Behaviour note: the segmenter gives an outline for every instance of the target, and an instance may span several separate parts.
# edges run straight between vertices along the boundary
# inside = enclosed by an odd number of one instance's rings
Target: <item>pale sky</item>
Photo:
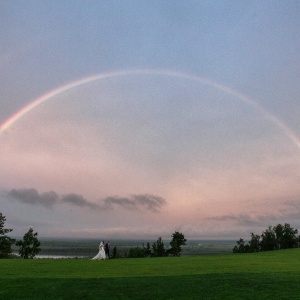
[[[300,100],[300,1],[34,1],[0,1],[0,210],[7,218],[6,226],[13,229],[13,235],[23,235],[31,226],[42,237],[84,237],[104,239],[123,238],[169,238],[175,230],[182,232],[187,239],[235,239],[249,237],[251,232],[259,234],[270,225],[289,223],[292,227],[300,229]]]

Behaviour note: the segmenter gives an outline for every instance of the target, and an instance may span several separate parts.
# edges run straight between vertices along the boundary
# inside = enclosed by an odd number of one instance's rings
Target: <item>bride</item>
[[[94,260],[101,260],[106,258],[104,247],[104,241],[101,241],[99,247],[99,251],[97,255],[93,258],[91,259]]]

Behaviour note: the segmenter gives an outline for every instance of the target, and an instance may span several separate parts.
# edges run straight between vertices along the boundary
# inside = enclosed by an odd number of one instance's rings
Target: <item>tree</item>
[[[140,247],[136,246],[138,247],[134,247],[130,248],[128,255],[128,258],[141,258],[145,257],[145,253],[144,248]]]
[[[277,249],[283,249],[294,248],[298,247],[298,241],[299,237],[297,236],[298,232],[298,230],[291,227],[290,224],[285,223],[284,226],[280,224],[277,225],[273,227],[273,229],[276,235],[277,243]]]
[[[180,256],[181,250],[181,246],[186,244],[186,240],[183,234],[177,231],[176,232],[172,234],[172,239],[170,243],[171,247],[172,248],[168,250],[168,254],[169,253],[174,256]]]
[[[245,244],[244,239],[240,238],[236,243],[238,244],[233,248],[233,252],[236,253],[244,253],[245,251]]]
[[[12,231],[12,229],[8,229],[4,227],[4,226],[6,219],[4,215],[0,212],[0,258],[8,258],[11,254],[12,251],[11,247],[14,243],[15,241],[16,240],[11,238],[6,234]]]
[[[112,258],[117,258],[117,248],[118,247],[114,246],[112,254]]]
[[[32,228],[31,227],[25,235],[24,234],[23,240],[20,240],[16,242],[16,245],[20,247],[19,249],[19,253],[23,259],[32,259],[39,253],[41,249],[38,247],[40,247],[40,243],[37,237],[38,235],[38,233],[36,232],[34,233]]]
[[[300,246],[300,238],[298,234],[298,230],[291,227],[289,224],[285,223],[284,225],[279,224],[273,227],[269,226],[260,236],[253,233],[251,233],[251,239],[246,246],[243,239],[238,240],[236,245],[233,249],[233,253],[239,253],[254,252],[276,250],[292,248],[296,248]]]
[[[260,250],[260,236],[258,235],[253,234],[255,233],[251,233],[251,240],[249,242],[249,249],[250,251],[248,252],[259,252]]]
[[[147,246],[145,247],[144,248],[145,257],[150,257],[151,255],[151,249],[150,244],[151,243],[147,242]]]
[[[261,243],[260,241],[261,249],[262,251],[266,251],[275,250],[277,247],[277,243],[276,234],[272,227],[270,226],[262,233],[261,238]]]
[[[153,256],[156,257],[162,257],[166,255],[166,250],[165,252],[164,244],[161,237],[159,237],[157,241],[158,242],[153,243],[152,248],[153,252]]]

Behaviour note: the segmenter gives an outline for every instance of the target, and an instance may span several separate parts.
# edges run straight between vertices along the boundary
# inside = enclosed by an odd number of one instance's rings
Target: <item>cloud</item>
[[[145,194],[143,195],[134,195],[133,197],[134,201],[138,204],[138,206],[144,207],[144,208],[153,212],[158,212],[161,208],[163,206],[167,204],[166,200],[158,196],[153,195],[149,194]]]
[[[159,212],[162,207],[167,203],[163,198],[150,194],[144,194],[140,195],[133,195],[129,198],[125,197],[108,197],[103,200],[103,203],[102,208],[105,209],[113,209],[116,207],[121,207],[128,210],[145,210],[153,212]]]
[[[235,214],[231,214],[229,215],[224,215],[220,216],[212,217],[207,218],[207,220],[218,221],[216,222],[227,223],[233,223],[240,226],[253,226],[261,225],[262,218],[263,219],[265,219],[261,216],[257,216],[253,217],[247,214],[241,214],[233,215]]]
[[[282,217],[283,216],[280,212],[278,215],[270,214],[254,215],[252,216],[247,214],[227,215],[220,216],[207,218],[209,220],[216,221],[222,223],[231,223],[237,226],[246,227],[257,227],[273,225],[274,222],[278,222]]]
[[[39,193],[35,188],[31,188],[27,189],[13,189],[5,194],[9,197],[25,204],[36,205],[40,205],[51,208],[56,204],[61,203],[72,206],[76,206],[82,208],[86,207],[91,209],[102,210],[112,210],[116,208],[122,208],[128,210],[149,211],[155,213],[159,212],[163,206],[167,204],[166,200],[158,196],[150,194],[143,194],[133,195],[129,197],[125,197],[111,196],[99,201],[97,204],[89,201],[79,194],[71,193],[60,196],[55,192],[51,191],[43,193]]]
[[[242,228],[253,228],[251,229],[260,228],[266,228],[269,226],[274,226],[280,223],[282,224],[285,223],[294,224],[293,226],[300,224],[299,220],[300,208],[300,201],[296,200],[290,200],[282,202],[282,206],[278,209],[276,213],[273,212],[261,214],[257,213],[241,214],[232,214],[210,217],[206,218],[207,221],[213,221],[220,224],[230,224]]]
[[[284,203],[285,207],[282,211],[282,215],[283,214],[289,217],[289,218],[298,220],[300,212],[300,201],[298,200],[288,200]]]
[[[99,208],[99,206],[98,205],[88,201],[81,195],[80,195],[72,193],[64,195],[61,198],[61,202],[77,206],[84,207],[89,207],[93,209],[95,208]]]
[[[7,193],[8,196],[22,203],[34,205],[41,205],[47,207],[52,207],[59,199],[59,198],[58,194],[53,191],[51,191],[44,193],[39,193],[36,189],[32,188],[28,189],[13,189]]]
[[[136,209],[136,204],[131,200],[127,198],[117,197],[108,197],[103,200],[103,203],[102,207],[104,210],[109,209],[113,209],[117,206],[122,207],[129,210]]]

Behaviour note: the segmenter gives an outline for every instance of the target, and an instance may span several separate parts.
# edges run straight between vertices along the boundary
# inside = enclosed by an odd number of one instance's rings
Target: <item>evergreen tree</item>
[[[10,232],[12,231],[12,229],[8,229],[4,227],[4,226],[6,219],[4,215],[0,212],[0,258],[8,258],[11,254],[12,251],[11,246],[14,244],[15,240],[6,235]]]
[[[112,258],[117,258],[117,249],[116,245],[113,249],[112,256]]]
[[[152,248],[153,252],[153,256],[156,257],[162,257],[166,255],[166,250],[165,252],[164,244],[161,237],[159,237],[157,241],[158,242],[153,243]]]
[[[151,255],[151,249],[150,244],[151,243],[147,242],[147,246],[145,247],[144,248],[144,252],[146,257],[150,257]]]

